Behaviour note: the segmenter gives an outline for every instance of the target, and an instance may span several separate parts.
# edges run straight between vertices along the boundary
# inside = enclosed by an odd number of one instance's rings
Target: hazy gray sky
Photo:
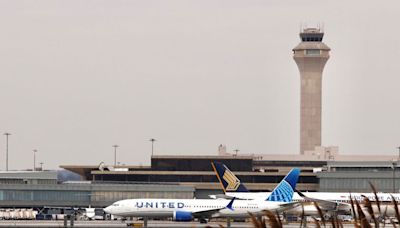
[[[0,5],[0,132],[10,132],[10,169],[32,168],[33,149],[38,149],[37,161],[43,161],[46,168],[56,168],[62,164],[97,164],[102,161],[113,164],[113,144],[119,144],[118,160],[127,164],[148,164],[150,160],[150,137],[157,138],[155,154],[216,154],[218,144],[226,144],[229,151],[238,148],[244,153],[299,153],[299,74],[290,50],[299,43],[298,33],[301,22],[313,25],[324,22],[325,32],[324,42],[331,47],[331,58],[326,65],[323,82],[323,145],[338,145],[342,154],[360,153],[367,154],[395,154],[400,143],[400,63],[399,0],[367,1],[264,0],[260,1],[244,0],[200,0],[196,1],[180,0],[137,0],[123,1],[119,0],[11,1],[1,0]],[[0,142],[1,161],[0,170],[5,168],[5,135]]]

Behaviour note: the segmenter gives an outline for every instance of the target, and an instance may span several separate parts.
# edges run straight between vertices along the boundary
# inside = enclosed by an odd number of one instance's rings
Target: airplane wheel
[[[200,223],[206,224],[208,222],[207,219],[202,219],[204,218],[200,219],[199,218]]]

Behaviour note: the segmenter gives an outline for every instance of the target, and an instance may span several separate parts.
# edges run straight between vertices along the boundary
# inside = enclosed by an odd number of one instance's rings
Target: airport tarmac
[[[182,222],[160,221],[149,221],[147,228],[178,228],[182,227],[191,228],[200,228],[211,227],[220,228],[220,224],[226,227],[226,223],[222,222],[210,222],[206,224],[201,224],[197,222]],[[39,220],[41,221],[35,220],[31,221],[23,220],[0,220],[0,227],[39,227],[64,227],[64,222],[62,221],[46,220],[48,221]],[[74,227],[127,227],[126,223],[121,221],[74,221]],[[231,224],[231,228],[251,228],[253,227],[251,223],[236,222]],[[293,228],[297,228],[301,225],[298,223],[289,223],[291,224],[286,224],[282,227]],[[344,224],[344,227],[354,227],[354,224]],[[316,227],[313,223],[309,223],[307,227]],[[142,222],[138,222],[139,226],[134,227],[141,227],[139,224],[143,224]]]
[[[0,227],[60,227],[64,227],[64,221],[44,220],[36,220],[32,221],[20,220],[4,220],[0,222]],[[219,223],[220,224],[226,227],[226,223],[222,222],[212,222],[205,224],[201,224],[198,222],[182,222],[160,221],[149,221],[147,228],[175,228],[184,227],[203,228],[209,226],[219,228]],[[74,221],[74,227],[116,227],[127,227],[126,222],[120,221]],[[250,223],[232,223],[231,228],[243,228],[252,227]],[[134,223],[137,225],[133,227],[143,227],[143,222],[142,221]],[[68,227],[70,227],[70,223],[68,223]]]

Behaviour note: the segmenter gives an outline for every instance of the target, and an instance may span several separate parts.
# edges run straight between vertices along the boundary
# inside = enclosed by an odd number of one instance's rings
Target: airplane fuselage
[[[174,217],[177,213],[189,213],[193,215],[193,217],[202,217],[201,214],[205,215],[209,214],[212,217],[248,217],[249,213],[258,214],[262,213],[262,210],[278,210],[284,202],[275,202],[260,200],[234,200],[231,208],[227,208],[227,206],[231,200],[221,199],[216,200],[210,199],[128,199],[119,201],[104,209],[105,212],[115,215],[125,217]]]
[[[375,195],[372,193],[351,193],[329,192],[303,192],[303,194],[310,198],[325,200],[330,201],[346,203],[350,203],[350,195],[353,200],[359,201],[359,202],[363,200],[365,195],[370,201],[375,201]],[[269,192],[227,192],[226,195],[230,197],[235,197],[239,199],[246,199],[251,200],[263,198],[267,198],[271,193]],[[392,193],[377,193],[379,201],[388,203],[392,202],[392,195],[396,201],[400,201],[400,194],[396,193],[390,194]],[[298,193],[294,193],[293,197],[293,201],[297,201],[301,202],[305,200]]]

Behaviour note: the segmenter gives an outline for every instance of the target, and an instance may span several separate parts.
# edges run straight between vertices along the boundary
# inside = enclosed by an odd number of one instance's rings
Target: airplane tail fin
[[[293,194],[296,188],[296,185],[298,181],[300,173],[300,169],[296,168],[293,168],[285,177],[275,188],[267,199],[267,201],[289,202],[291,202],[293,197]]]
[[[230,201],[226,207],[227,208],[231,210],[231,211],[235,210],[233,208],[233,203],[236,198],[234,196],[231,201]]]
[[[211,162],[211,164],[218,179],[223,188],[224,192],[248,192],[247,188],[243,185],[240,181],[223,163],[219,162]]]

